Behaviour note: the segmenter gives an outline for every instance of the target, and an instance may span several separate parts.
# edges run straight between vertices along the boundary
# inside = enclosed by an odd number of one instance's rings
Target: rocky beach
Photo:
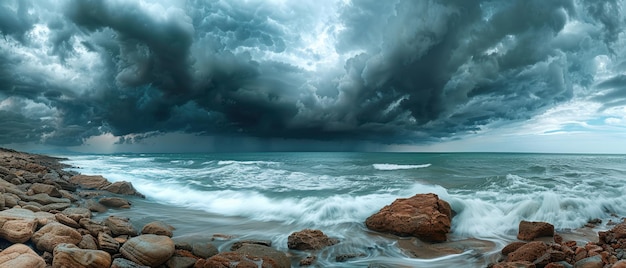
[[[201,240],[175,236],[177,227],[158,220],[139,224],[131,217],[120,216],[118,212],[130,209],[144,197],[131,183],[123,181],[110,182],[104,177],[93,174],[81,174],[67,170],[68,166],[61,163],[59,158],[0,149],[0,248],[0,267],[229,267],[283,267],[302,266],[323,267],[317,260],[319,250],[345,243],[341,238],[329,237],[322,230],[306,229],[289,234],[285,251],[265,239],[240,239],[237,235],[214,233],[210,239]],[[448,240],[455,214],[448,202],[432,192],[398,199],[367,218],[364,224],[374,236],[383,236],[397,240],[397,245],[408,258],[435,258],[472,252],[467,258],[479,257],[489,260],[483,266],[501,267],[626,267],[626,222],[609,222],[605,226],[610,227],[584,238],[557,232],[550,222],[520,221],[517,239],[499,249],[497,244],[478,239]],[[335,262],[361,258],[361,252],[334,255]],[[376,267],[410,267],[405,265],[377,263],[363,266]],[[586,229],[602,221],[597,219],[589,222]]]

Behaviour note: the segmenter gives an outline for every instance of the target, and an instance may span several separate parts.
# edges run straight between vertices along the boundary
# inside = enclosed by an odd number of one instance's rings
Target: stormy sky
[[[616,0],[314,0],[1,0],[0,11],[0,145],[22,148],[55,147],[86,151],[137,151],[322,150],[619,152],[626,153],[626,1]]]

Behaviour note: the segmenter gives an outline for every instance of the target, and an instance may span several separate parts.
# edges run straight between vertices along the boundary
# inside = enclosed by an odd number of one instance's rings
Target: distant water
[[[397,198],[412,196],[419,193],[435,193],[450,203],[455,213],[450,240],[474,238],[496,242],[495,253],[507,242],[514,240],[520,220],[548,221],[561,231],[579,228],[592,218],[608,219],[613,214],[626,216],[626,155],[495,154],[375,153],[247,153],[243,154],[155,154],[73,155],[67,163],[80,168],[73,169],[84,174],[100,174],[112,181],[124,180],[132,182],[139,191],[146,195],[146,200],[135,199],[135,209],[114,211],[142,222],[161,219],[177,227],[174,235],[188,239],[206,239],[217,233],[235,235],[239,239],[271,239],[277,249],[287,250],[287,237],[291,232],[309,228],[319,229],[343,242],[335,246],[318,252],[318,263],[325,267],[366,267],[371,263],[391,263],[403,267],[446,267],[452,265],[468,267],[484,265],[488,257],[469,258],[466,253],[432,260],[408,258],[397,245],[397,239],[368,231],[363,223],[366,218]],[[334,255],[354,253],[363,255],[345,262],[335,262]],[[224,243],[222,250],[228,250],[228,243]]]

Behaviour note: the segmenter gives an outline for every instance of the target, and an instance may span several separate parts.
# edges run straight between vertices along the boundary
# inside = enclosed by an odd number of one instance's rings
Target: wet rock
[[[243,254],[247,256],[255,256],[267,261],[272,262],[277,265],[273,267],[283,267],[288,268],[292,266],[290,260],[285,253],[274,249],[270,247],[254,244],[246,244],[234,252]]]
[[[70,178],[70,182],[79,186],[84,189],[101,189],[110,185],[111,183],[105,178],[101,176],[76,175]]]
[[[193,268],[204,268],[227,267],[251,267],[284,268],[291,267],[289,259],[281,252],[276,251],[268,247],[257,245],[246,245],[235,252],[228,252],[220,253],[212,257],[205,260],[198,260]],[[279,259],[279,260],[274,259],[273,256]],[[257,254],[261,254],[263,256],[258,256]],[[269,252],[271,256],[267,255]]]
[[[82,240],[82,236],[79,232],[72,228],[59,223],[54,222],[46,225],[33,234],[32,239],[38,250],[52,252],[57,245],[62,243],[66,243],[76,245]]]
[[[34,212],[26,209],[16,208],[12,208],[4,211],[0,211],[0,237],[14,243],[23,243],[31,239],[38,225],[38,221]]]
[[[134,195],[142,197],[145,197],[140,193],[133,187],[132,183],[124,181],[118,181],[102,188],[100,189],[105,190],[116,194],[129,195]]]
[[[120,208],[130,208],[130,204],[131,205],[129,201],[125,199],[117,197],[106,197],[99,199],[99,203],[107,207]]]
[[[113,254],[117,253],[120,248],[120,243],[107,233],[101,232],[100,234],[99,232],[97,239],[99,247],[97,248],[99,249],[107,252]]]
[[[59,244],[54,249],[54,258],[52,264],[53,267],[78,267],[101,268],[106,268],[110,267],[112,262],[109,253],[99,250],[94,250],[82,249],[72,244]]]
[[[115,258],[111,266],[111,268],[151,268],[148,266],[141,265],[129,260],[122,258]]]
[[[67,202],[69,203],[54,203],[45,205],[40,208],[41,210],[46,212],[55,210],[57,211],[61,211],[70,207],[71,205],[71,203]]]
[[[218,254],[219,252],[217,248],[217,247],[212,244],[204,242],[197,242],[192,244],[191,248],[191,252],[196,256],[206,259]]]
[[[340,254],[336,256],[335,257],[335,261],[338,262],[345,262],[349,260],[354,258],[366,256],[364,254],[354,253],[349,253],[347,254]]]
[[[142,234],[149,234],[162,235],[166,236],[171,237],[173,236],[173,232],[172,232],[175,228],[163,222],[159,221],[155,221],[147,224],[142,228],[141,233]]]
[[[93,212],[98,212],[100,213],[105,212],[109,209],[107,207],[101,204],[97,201],[93,199],[88,199],[87,201],[86,199],[83,205],[84,207]]]
[[[299,261],[299,266],[309,266],[313,264],[317,259],[317,257],[313,255],[309,256],[307,256],[307,257]]]
[[[507,261],[509,262],[524,261],[533,262],[547,253],[548,249],[548,245],[546,243],[539,241],[533,241],[535,242],[530,242],[520,247],[516,250],[508,254]]]
[[[188,257],[175,256],[171,258],[166,262],[165,266],[169,268],[190,268],[194,266],[196,262],[195,258]]]
[[[14,244],[0,252],[0,267],[5,268],[16,268],[20,267],[37,268],[43,268],[47,266],[43,258],[41,257],[30,248],[23,244]]]
[[[589,257],[578,261],[574,264],[574,268],[600,268],[604,267],[604,265],[601,256],[597,255],[595,256]]]
[[[270,247],[272,246],[272,242],[269,240],[244,240],[240,241],[234,242],[230,249],[231,251],[235,251],[243,246],[243,245],[248,244],[253,244],[260,245],[268,247]]]
[[[113,236],[125,235],[134,236],[138,234],[137,232],[131,223],[129,218],[125,218],[114,216],[108,216],[102,223],[110,229]]]
[[[501,254],[505,256],[506,256],[510,253],[513,252],[518,249],[522,246],[528,243],[526,242],[512,242],[506,246],[501,250]]]
[[[426,241],[435,242],[442,242],[447,240],[447,234],[450,230],[452,211],[449,204],[446,201],[439,199],[437,195],[431,193],[429,194],[419,194],[409,198],[396,199],[392,204],[386,206],[375,214],[367,218],[365,223],[368,228],[375,231],[384,232],[402,236],[413,236]]]
[[[521,221],[519,225],[519,230],[517,238],[521,240],[525,240],[529,241],[539,237],[554,237],[554,227],[552,224],[544,222],[535,222]]]
[[[306,229],[301,231],[290,234],[288,238],[288,249],[305,250],[315,250],[330,246],[338,243],[338,240],[330,238],[321,231],[319,230]]]
[[[155,267],[164,263],[174,254],[175,248],[174,243],[169,237],[150,234],[145,234],[129,239],[120,249],[120,253],[126,258],[139,264]]]

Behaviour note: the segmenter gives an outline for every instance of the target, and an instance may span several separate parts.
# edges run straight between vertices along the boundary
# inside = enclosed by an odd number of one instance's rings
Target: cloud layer
[[[382,143],[421,143],[462,136],[535,117],[558,105],[574,100],[585,100],[601,104],[602,110],[626,106],[626,37],[624,31],[624,1],[554,0],[479,1],[475,0],[385,1],[372,0],[276,1],[56,0],[5,0],[0,6],[0,143],[33,142],[66,146],[82,144],[89,137],[110,133],[125,142],[160,133],[181,132],[200,134],[268,138],[364,141]]]

